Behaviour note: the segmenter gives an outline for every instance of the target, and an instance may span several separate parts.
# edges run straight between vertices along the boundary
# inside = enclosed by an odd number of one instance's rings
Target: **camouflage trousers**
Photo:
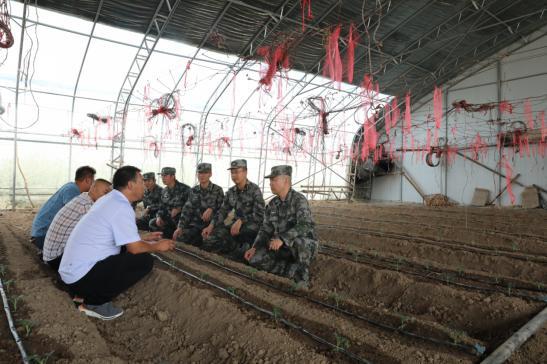
[[[163,227],[158,227],[156,223],[156,218],[151,219],[149,223],[150,231],[161,231],[163,234],[163,238],[167,239],[171,239],[177,227],[180,216],[180,213],[173,218],[169,215],[163,215],[161,219],[165,222]]]
[[[222,225],[215,228],[208,238],[204,240],[202,247],[205,250],[218,253],[229,256],[232,259],[239,261],[243,261],[243,254],[250,248],[256,237],[258,232],[253,230],[248,229],[242,226],[238,235],[232,236],[230,233],[231,226]]]
[[[180,242],[193,245],[199,247],[201,247],[203,243],[203,239],[201,233],[204,227],[196,226],[190,226],[192,227],[185,228],[183,229],[183,233],[177,237],[177,241]]]
[[[264,246],[258,247],[254,256],[250,259],[249,264],[257,269],[265,271],[294,280],[296,282],[304,281],[309,283],[309,266],[317,254],[318,248],[318,242],[310,238],[297,237],[292,242],[291,246],[284,245],[277,251],[269,250],[268,245]]]

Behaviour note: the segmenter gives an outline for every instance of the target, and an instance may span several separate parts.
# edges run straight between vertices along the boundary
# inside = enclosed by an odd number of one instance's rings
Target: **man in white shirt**
[[[175,244],[173,240],[164,239],[158,240],[161,236],[161,232],[149,233],[141,239],[138,233],[135,215],[131,203],[142,199],[144,191],[143,178],[138,168],[131,166],[124,166],[117,170],[113,178],[113,191],[97,201],[89,211],[76,225],[67,242],[59,269],[59,274],[72,293],[83,299],[84,303],[79,306],[79,310],[90,316],[106,320],[113,319],[122,315],[124,311],[112,305],[112,299],[136,283],[151,271],[153,264],[153,257],[147,252],[157,252],[173,250]]]
[[[78,222],[90,209],[97,200],[112,190],[112,184],[108,181],[104,179],[96,179],[88,192],[84,192],[67,203],[55,216],[47,231],[45,238],[43,250],[43,261],[47,263],[53,270],[58,271],[66,243],[72,231]]]

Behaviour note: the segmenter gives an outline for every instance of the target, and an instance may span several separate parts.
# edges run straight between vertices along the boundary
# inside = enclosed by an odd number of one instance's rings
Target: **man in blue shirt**
[[[78,309],[89,316],[105,320],[111,320],[123,314],[123,310],[112,305],[111,300],[147,275],[153,267],[153,258],[148,252],[162,252],[172,250],[175,244],[173,240],[161,239],[161,232],[149,233],[141,238],[138,233],[135,213],[130,203],[143,199],[144,190],[143,177],[137,167],[125,166],[118,169],[113,177],[113,191],[99,199],[77,224],[67,241],[59,269],[59,274],[73,295],[83,298],[83,302]]]
[[[55,216],[60,209],[74,198],[84,192],[88,192],[93,183],[96,172],[95,169],[89,166],[82,166],[77,169],[75,175],[75,182],[70,182],[64,185],[52,196],[45,203],[38,212],[33,221],[31,232],[31,242],[42,250],[46,234],[49,227]]]

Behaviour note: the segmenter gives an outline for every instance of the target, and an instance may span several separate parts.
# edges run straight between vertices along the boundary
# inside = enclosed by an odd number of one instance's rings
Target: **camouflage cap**
[[[146,180],[154,179],[155,181],[155,173],[153,172],[148,172],[143,174],[143,179]]]
[[[161,171],[162,172],[157,174],[166,175],[175,175],[176,173],[176,169],[172,167],[163,167]]]
[[[247,161],[244,159],[239,159],[231,162],[230,167],[228,170],[240,168],[246,168],[247,166]]]
[[[210,172],[212,171],[212,167],[210,163],[199,163],[197,167],[197,173],[205,173]]]
[[[282,175],[292,176],[292,167],[288,165],[278,165],[280,166],[275,166],[271,168],[271,172],[270,175],[265,176],[264,178],[271,178]]]

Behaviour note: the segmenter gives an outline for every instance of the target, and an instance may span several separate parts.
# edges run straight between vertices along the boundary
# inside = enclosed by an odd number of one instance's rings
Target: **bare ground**
[[[312,204],[322,243],[322,249],[312,267],[312,280],[309,291],[295,291],[291,282],[182,244],[180,250],[160,257],[185,272],[173,269],[157,261],[153,273],[117,299],[115,303],[124,308],[126,314],[110,323],[87,318],[78,312],[67,295],[56,287],[54,277],[45,265],[40,264],[27,240],[33,213],[29,211],[3,212],[0,218],[0,263],[6,268],[2,280],[12,280],[10,297],[20,296],[15,319],[32,321],[32,329],[28,337],[22,324],[18,326],[28,352],[41,359],[50,353],[50,362],[85,362],[118,363],[126,362],[199,363],[289,363],[352,362],[352,357],[375,363],[475,363],[481,361],[472,348],[481,344],[489,353],[544,307],[543,296],[547,295],[547,214],[541,210],[466,208],[428,208],[420,206],[329,203]],[[510,363],[547,363],[547,330],[545,326],[512,356]],[[1,316],[0,362],[15,362],[18,353],[12,340],[5,334],[6,320]],[[309,333],[334,344],[338,349],[317,342],[301,331],[287,326],[284,322],[303,328]],[[273,313],[273,318],[244,304],[242,300]],[[203,283],[199,278],[225,288],[225,292]]]

